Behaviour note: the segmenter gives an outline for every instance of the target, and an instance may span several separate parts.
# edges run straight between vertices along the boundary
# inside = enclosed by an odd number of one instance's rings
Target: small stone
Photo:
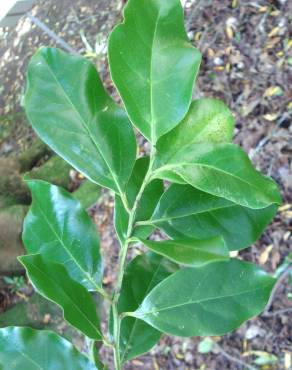
[[[263,336],[264,334],[264,330],[259,327],[255,325],[251,325],[247,330],[245,334],[245,338],[249,340],[250,340],[258,336]]]
[[[185,362],[189,364],[192,364],[194,359],[193,355],[192,353],[188,351],[187,353],[186,351],[185,358]]]

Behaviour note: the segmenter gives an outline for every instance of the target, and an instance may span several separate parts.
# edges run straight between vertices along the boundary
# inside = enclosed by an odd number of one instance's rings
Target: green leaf
[[[222,235],[229,250],[239,250],[248,246],[255,242],[275,215],[278,207],[274,205],[261,209],[252,209],[241,206],[222,198],[217,197],[194,188],[189,185],[184,185],[172,184],[165,192],[160,199],[152,216],[150,222],[160,228],[172,238],[176,239],[181,238],[210,238],[218,235]]]
[[[160,241],[154,241],[142,239],[139,239],[144,245],[154,252],[159,254],[173,261],[174,262],[188,266],[198,267],[210,263],[229,259],[229,252],[222,237],[213,237],[215,238],[201,240],[193,239],[168,240]]]
[[[163,182],[159,179],[155,179],[148,184],[145,189],[139,203],[135,217],[135,221],[142,221],[150,218],[156,206],[156,205],[164,190]],[[149,157],[142,157],[137,159],[126,189],[126,195],[129,206],[131,209],[133,207],[135,200],[142,184],[149,166]],[[120,241],[124,241],[126,237],[128,225],[129,217],[127,210],[126,210],[120,197],[116,194],[115,201],[115,209],[114,218],[115,228]],[[135,228],[134,235],[146,238],[154,229],[154,227],[150,225],[145,226],[139,226]]]
[[[46,260],[39,254],[18,257],[26,269],[29,278],[37,291],[46,298],[58,304],[62,309],[64,313],[64,317],[66,321],[92,339],[101,340],[102,338],[99,321],[97,317],[95,306],[90,294],[82,285],[71,279],[66,270],[61,264],[56,263]]]
[[[31,180],[26,182],[32,193],[33,202],[29,212],[25,218],[24,222],[23,241],[27,251],[30,254],[40,253],[45,259],[60,263],[65,267],[71,278],[75,280],[90,290],[99,290],[102,279],[102,266],[99,248],[99,240],[95,226],[86,212],[74,198],[72,195],[63,189],[40,180]]]
[[[164,280],[147,295],[138,309],[130,315],[145,321],[160,331],[170,334],[181,336],[199,336],[222,335],[238,327],[245,321],[261,312],[264,308],[276,280],[254,265],[238,260],[231,260],[227,262],[218,262],[198,268],[186,268],[177,272]]]
[[[102,85],[95,67],[85,58],[69,55],[57,49],[51,48],[41,48],[32,58],[28,68],[28,86],[25,97],[25,105],[26,113],[33,127],[42,140],[63,158],[84,175],[94,182],[118,192],[123,190],[131,173],[134,164],[136,153],[136,143],[133,130],[125,112],[118,107],[109,96]]]
[[[120,313],[128,311],[133,311],[137,309],[142,302],[145,296],[160,282],[177,270],[177,266],[162,257],[152,253],[146,253],[135,258],[130,262],[126,269],[123,281],[120,298],[118,304],[118,309]],[[161,333],[144,322],[132,317],[126,317],[122,320],[121,327],[120,348],[122,361],[124,362],[150,350],[159,339],[161,335]]]
[[[123,204],[123,203],[120,197],[116,194],[115,197],[114,218],[114,225],[116,233],[120,242],[121,243],[122,243],[126,240],[127,236],[127,232],[129,219],[129,215]]]
[[[177,125],[187,112],[191,101],[194,81],[199,69],[201,57],[199,51],[189,43],[184,27],[183,10],[179,0],[129,0],[124,11],[124,22],[114,29],[109,40],[109,61],[112,78],[121,96],[132,122],[148,140],[155,144],[157,139]]]
[[[73,347],[71,343],[53,332],[44,330],[40,331],[29,328],[11,327],[0,329],[0,370],[62,370],[66,369],[75,370],[96,370],[94,364],[85,356],[80,353]]]
[[[234,119],[231,112],[222,101],[209,98],[205,98],[193,101],[187,114],[181,123],[166,135],[161,138],[158,143],[159,151],[164,153],[164,160],[170,158],[181,150],[181,148],[194,145],[200,143],[218,143],[231,142],[233,135],[234,123]]]
[[[274,355],[263,351],[249,351],[248,353],[251,355],[256,355],[257,357],[253,362],[257,365],[263,366],[266,365],[275,364],[279,361],[278,360],[277,356]]]
[[[253,166],[246,153],[239,147],[233,144],[194,144],[196,145],[184,146],[170,157],[158,147],[158,159],[156,163],[156,169],[152,177],[169,179],[168,173],[173,173],[177,175],[187,183],[200,190],[211,194],[215,196],[221,197],[243,206],[255,209],[264,208],[273,204],[281,204],[281,197],[279,191],[273,180],[259,173]]]
[[[146,220],[151,217],[152,213],[156,206],[157,202],[163,193],[164,189],[163,182],[159,179],[155,179],[148,184],[145,189],[141,198],[136,214],[135,220],[138,221]],[[130,206],[132,209],[134,202],[143,182],[147,171],[149,166],[149,156],[138,158],[136,162],[127,186],[126,194]]]
[[[214,346],[214,341],[210,338],[206,337],[208,338],[205,338],[199,343],[198,348],[198,352],[203,354],[211,352]]]

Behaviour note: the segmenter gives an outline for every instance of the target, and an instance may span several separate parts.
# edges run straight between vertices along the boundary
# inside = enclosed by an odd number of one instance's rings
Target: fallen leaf
[[[267,12],[268,8],[267,6],[262,6],[258,9],[259,13],[262,13]]]
[[[266,119],[266,120],[271,122],[276,120],[278,116],[278,114],[276,113],[268,113],[262,116],[264,117],[262,118]]]
[[[259,263],[260,265],[264,265],[268,260],[270,253],[272,250],[273,246],[272,244],[268,246],[267,246],[264,251],[260,254],[259,259]]]
[[[263,96],[266,97],[279,96],[283,94],[283,89],[282,91],[281,87],[277,86],[272,86],[268,88],[267,88]]]
[[[279,212],[284,212],[288,210],[292,207],[292,204],[291,204],[287,203],[289,204],[284,204],[284,205],[279,207]]]
[[[230,26],[226,26],[225,30],[226,32],[227,37],[230,39],[232,39],[234,34],[233,31],[233,30]]]
[[[272,37],[278,34],[280,30],[280,27],[276,27],[272,29],[268,35],[268,37]]]

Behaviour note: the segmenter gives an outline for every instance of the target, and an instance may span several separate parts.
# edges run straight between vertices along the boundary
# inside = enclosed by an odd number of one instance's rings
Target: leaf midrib
[[[105,163],[108,168],[109,172],[111,175],[113,180],[116,185],[118,189],[121,193],[119,184],[117,180],[116,176],[109,165],[98,145],[91,133],[89,128],[83,117],[81,115],[69,97],[66,93],[63,87],[57,78],[57,77],[54,72],[50,67],[45,58],[42,56],[43,61],[44,59],[45,65],[53,77],[63,94],[65,98],[69,103],[80,118],[83,123],[83,125],[86,130],[88,136],[97,150],[100,156],[101,156]],[[108,99],[109,100],[109,104],[112,102]]]
[[[46,370],[46,369],[42,367],[30,357],[23,352],[16,348],[15,347],[15,351],[21,355],[23,357],[29,361],[39,369],[42,370]],[[7,348],[9,345],[9,341],[7,340],[5,340],[8,345]]]
[[[165,171],[172,170],[176,173],[189,183],[184,177],[185,176],[181,174],[176,172],[176,169],[182,166],[193,166],[204,167],[212,169],[213,171],[221,173],[229,176],[234,178],[239,181],[253,188],[259,192],[259,188],[255,185],[242,178],[235,175],[231,173],[221,169],[208,164],[202,163],[198,163],[182,162],[178,164],[166,165],[165,165],[161,167],[154,171],[152,176],[154,177],[161,172]],[[264,208],[266,207],[261,207]]]
[[[165,222],[172,221],[170,220],[176,219],[188,217],[196,215],[200,215],[205,213],[209,213],[223,209],[237,207],[239,206],[236,204],[231,204],[229,205],[221,206],[219,207],[211,208],[197,212],[193,212],[179,215],[171,217],[172,216],[154,219],[151,218],[149,221],[150,223],[155,225],[156,223]]]
[[[218,300],[226,298],[230,298],[246,294],[247,293],[255,292],[259,290],[262,290],[269,287],[269,285],[268,284],[259,288],[242,291],[238,293],[232,294],[228,294],[226,295],[209,298],[201,299],[202,300],[192,301],[186,302],[171,306],[164,307],[160,309],[153,310],[145,312],[141,311],[141,309],[139,313],[139,308],[136,312],[141,315],[141,319],[142,317],[156,313],[158,313],[180,307],[196,304],[200,304],[204,302],[208,302],[216,300]]]
[[[206,247],[202,247],[192,246],[184,244],[182,245],[178,244],[176,247],[175,243],[175,239],[174,242],[172,246],[170,246],[165,243],[161,242],[157,242],[158,249],[157,247],[157,250],[155,245],[153,248],[153,244],[146,244],[144,241],[143,244],[144,244],[150,249],[157,252],[157,253],[161,253],[164,256],[169,258],[173,258],[171,255],[166,253],[165,250],[170,249],[169,247],[176,248],[178,245],[178,247],[186,249],[193,252],[201,252],[203,256],[212,257],[216,257],[220,256],[223,257],[225,256],[219,253],[216,253],[205,250]],[[161,245],[165,245],[165,248],[159,248],[159,244]],[[174,262],[178,262],[177,260]]]
[[[69,301],[71,301],[73,305],[80,313],[90,325],[94,330],[94,331],[100,335],[100,333],[98,329],[92,321],[88,319],[88,318],[74,301],[66,292],[63,288],[62,290],[63,294],[67,297]],[[43,275],[53,282],[55,285],[56,283],[58,287],[59,286],[57,281],[54,280],[51,275],[48,275],[42,270],[36,264],[32,263],[35,269],[39,271],[39,273]],[[65,312],[64,309],[61,304],[58,303],[49,298],[49,300],[53,301],[53,302],[58,304],[62,309],[65,316]],[[28,275],[30,275],[30,274],[28,271]]]
[[[66,246],[66,245],[55,230],[53,226],[50,222],[42,208],[38,206],[38,208],[40,211],[40,212],[44,218],[52,232],[55,236],[61,245],[65,250],[78,267],[86,279],[87,281],[91,282],[96,289],[100,290],[100,288],[91,275],[85,271],[79,263],[75,256],[74,256]]]

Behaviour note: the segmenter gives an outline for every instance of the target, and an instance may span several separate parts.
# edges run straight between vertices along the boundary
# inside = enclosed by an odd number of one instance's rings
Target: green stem
[[[129,218],[126,239],[121,245],[119,256],[118,270],[118,274],[116,286],[114,292],[112,306],[113,317],[113,321],[114,351],[114,355],[115,369],[120,370],[122,369],[119,344],[120,340],[120,329],[122,317],[118,311],[118,302],[122,285],[123,278],[125,269],[127,252],[129,247],[130,241],[133,231],[135,224],[135,218],[136,214],[141,198],[146,187],[149,182],[150,182],[154,160],[154,148],[152,148],[150,156],[150,160],[149,167],[131,210],[127,209],[129,207],[124,207],[128,210]],[[124,206],[128,203],[122,198]]]

